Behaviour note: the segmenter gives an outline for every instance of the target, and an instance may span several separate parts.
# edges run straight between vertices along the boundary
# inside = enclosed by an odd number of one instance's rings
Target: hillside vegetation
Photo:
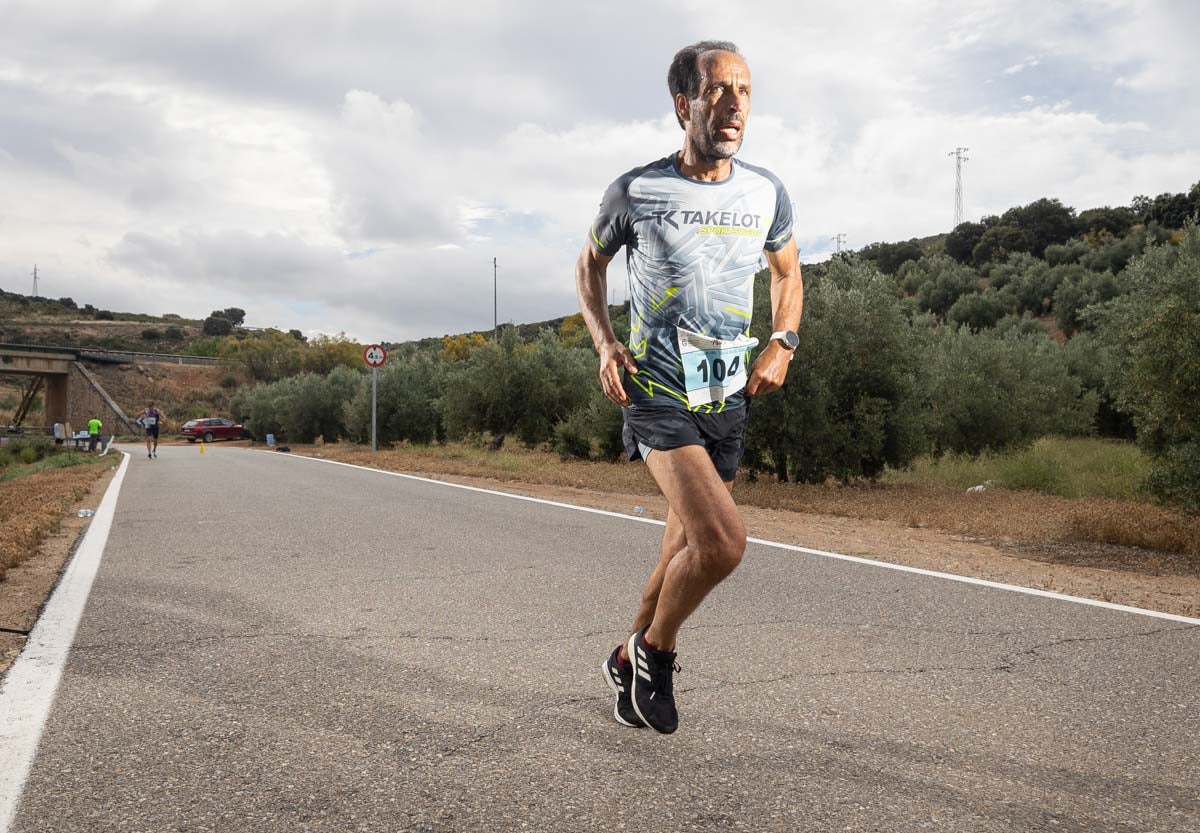
[[[1097,437],[1136,441],[1143,453],[1136,477],[1146,495],[1200,513],[1200,332],[1200,182],[1185,193],[1136,198],[1127,206],[1076,210],[1049,198],[959,226],[941,237],[871,245],[805,268],[806,306],[799,347],[785,389],[753,403],[745,460],[751,475],[768,474],[782,482],[871,481],[920,461],[976,459],[1030,446],[1041,437]],[[536,324],[394,345],[379,378],[378,419],[380,442],[438,443],[450,440],[486,441],[498,448],[510,437],[530,447],[550,446],[565,457],[613,461],[621,454],[621,416],[596,385],[596,357],[579,314]],[[297,331],[250,331],[242,327],[243,310],[216,310],[201,323],[192,350],[227,359],[231,410],[257,434],[274,433],[296,441],[369,440],[370,394],[359,345],[343,337],[308,340]],[[764,344],[771,330],[769,274],[757,275],[753,334]],[[609,311],[619,336],[629,333],[628,312],[617,306]]]
[[[784,391],[755,401],[747,436],[747,465],[752,473],[770,473],[781,481],[812,483],[878,479],[887,469],[904,470],[917,460],[990,454],[1027,447],[1043,436],[1137,439],[1148,460],[1139,475],[1148,493],[1196,512],[1200,505],[1200,435],[1190,402],[1200,395],[1200,298],[1200,234],[1189,218],[1200,209],[1200,184],[1188,192],[1077,213],[1057,200],[1042,199],[929,240],[877,244],[806,268],[806,309],[799,350]],[[614,460],[621,454],[621,418],[595,385],[595,356],[580,316],[572,315],[539,329],[505,327],[498,338],[476,333],[395,346],[379,381],[379,435],[382,443],[426,443],[475,438],[498,446],[510,436],[530,447],[548,444],[565,457]],[[297,441],[369,438],[370,398],[364,375],[352,364],[328,373],[302,373],[239,391],[232,405],[259,432],[272,431]],[[763,343],[770,334],[769,275],[759,273],[752,333]],[[628,334],[627,312],[611,309],[617,333]]]

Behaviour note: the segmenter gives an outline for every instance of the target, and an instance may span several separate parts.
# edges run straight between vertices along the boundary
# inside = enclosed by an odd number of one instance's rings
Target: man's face
[[[750,112],[751,81],[749,68],[738,54],[722,51],[705,53],[700,60],[701,79],[697,98],[679,103],[686,105],[685,129],[688,139],[701,155],[709,159],[730,158],[739,150],[743,140],[746,121]]]

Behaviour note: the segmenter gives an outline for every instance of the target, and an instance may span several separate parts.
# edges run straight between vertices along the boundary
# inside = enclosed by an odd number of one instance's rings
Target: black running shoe
[[[617,722],[627,727],[640,728],[645,725],[633,708],[630,694],[633,675],[632,664],[628,661],[623,665],[618,662],[619,647],[614,649],[607,659],[602,664],[601,669],[606,682],[616,695],[613,714]]]
[[[675,652],[655,651],[646,646],[643,637],[647,628],[643,628],[629,638],[626,649],[627,658],[634,663],[634,673],[632,677],[632,705],[638,717],[647,725],[661,733],[670,734],[678,728],[678,717],[673,695],[673,673],[678,669]]]

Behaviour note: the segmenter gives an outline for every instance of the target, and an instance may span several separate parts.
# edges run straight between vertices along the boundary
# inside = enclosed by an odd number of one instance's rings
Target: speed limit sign
[[[380,345],[376,344],[372,344],[365,348],[363,354],[364,360],[367,365],[372,368],[377,368],[381,367],[385,364],[387,356],[386,350]]]

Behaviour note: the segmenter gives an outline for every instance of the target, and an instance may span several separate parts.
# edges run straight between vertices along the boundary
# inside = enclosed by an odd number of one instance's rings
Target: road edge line
[[[1053,599],[1193,625],[1200,625],[1200,619],[1039,589],[914,567],[857,556],[853,556],[758,538],[748,537],[749,543],[816,556],[985,587]],[[509,498],[655,525],[665,525],[664,521],[490,489],[327,459],[287,453],[290,458],[343,466],[370,472],[470,491],[501,496]]]
[[[9,668],[0,687],[0,745],[4,750],[0,775],[0,833],[9,831],[44,730],[79,622],[102,558],[111,528],[119,493],[130,459],[130,453],[121,452],[124,456],[73,556],[46,604],[23,649]]]

